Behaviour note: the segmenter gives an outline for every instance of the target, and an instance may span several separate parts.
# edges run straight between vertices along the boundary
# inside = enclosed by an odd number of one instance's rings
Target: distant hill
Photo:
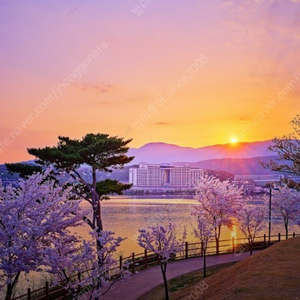
[[[116,169],[112,171],[114,172],[97,172],[97,176],[98,180],[113,179],[120,180],[118,181],[124,182],[128,182],[129,180],[129,168],[136,167],[138,167],[138,165],[129,165],[131,166],[126,166],[122,169]],[[17,173],[11,174],[7,171],[5,164],[1,164],[3,165],[0,165],[0,178],[4,184],[4,185],[12,183],[12,184],[16,184],[19,178],[19,176]],[[92,173],[90,169],[90,168],[85,165],[82,165],[79,170],[79,172],[86,181],[90,182],[92,179]],[[21,163],[28,164],[34,164],[34,161],[29,161],[25,162]]]
[[[267,161],[275,157],[274,153],[266,151],[272,141],[263,141],[261,142],[243,143],[208,146],[207,147],[197,148],[182,147],[175,145],[163,143],[149,143],[137,149],[133,148],[129,149],[128,156],[134,156],[133,165],[127,166],[123,169],[115,170],[111,173],[103,172],[98,172],[98,179],[103,180],[107,178],[116,179],[125,182],[129,180],[129,167],[136,167],[139,162],[158,163],[192,164],[192,166],[215,171],[225,171],[235,175],[262,174],[268,174],[273,173],[269,170],[263,169],[259,163],[261,161]],[[5,165],[0,165],[0,177],[4,182],[8,183],[12,181],[16,181],[18,177],[16,174],[12,175],[7,172]],[[81,170],[84,174],[85,179],[89,181],[91,179],[91,175],[86,166],[82,165]],[[221,176],[230,178],[231,174],[221,174]],[[34,164],[34,161],[29,161],[24,163]]]
[[[264,157],[244,158],[228,158],[207,160],[196,162],[178,162],[174,164],[177,165],[189,164],[193,167],[198,168],[209,170],[208,175],[212,175],[224,179],[232,179],[234,175],[265,175],[272,174],[276,173],[264,168],[260,165],[260,162],[267,162],[271,159],[277,158],[277,156],[262,156]],[[115,170],[111,173],[99,172],[100,179],[110,178],[115,179],[122,181],[129,181],[129,168],[138,167],[138,165],[131,165],[119,170]]]
[[[265,157],[243,158],[232,158],[216,159],[200,161],[195,163],[190,164],[194,167],[205,169],[226,171],[235,175],[245,175],[258,174],[263,175],[272,174],[275,172],[263,168],[260,164],[260,162],[267,162],[271,159],[275,160],[278,156],[263,156]]]
[[[0,164],[0,178],[1,180],[4,185],[12,183],[13,184],[18,181],[19,177],[20,176],[16,173],[12,174],[11,175],[8,171],[5,165],[6,164],[2,164],[1,166]],[[23,161],[19,163],[22,163],[32,165],[36,165],[36,164],[33,159],[28,161]]]
[[[232,144],[216,145],[198,148],[183,147],[171,144],[161,143],[150,143],[138,148],[131,148],[128,153],[131,156],[135,156],[133,163],[137,164],[141,162],[156,163],[188,162],[197,162],[205,160],[227,158],[248,158],[268,156],[274,155],[274,153],[266,151],[268,147],[272,142],[270,141],[259,141],[261,142],[242,143]]]

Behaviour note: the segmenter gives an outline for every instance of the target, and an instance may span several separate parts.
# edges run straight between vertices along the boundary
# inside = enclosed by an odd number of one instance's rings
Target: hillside
[[[266,162],[272,159],[276,158],[276,156],[263,156],[265,157],[245,158],[232,158],[214,159],[195,162],[182,162],[174,163],[179,165],[186,164],[191,164],[192,167],[200,168],[208,170],[212,170],[208,174],[223,178],[233,178],[232,174],[235,175],[240,175],[259,174],[263,175],[268,174],[272,174],[273,172],[267,169],[262,168],[259,162]],[[128,182],[129,178],[129,168],[134,167],[138,167],[138,165],[129,165],[124,167],[124,169],[117,169],[110,173],[106,172],[98,172],[98,179],[103,180],[107,178],[119,180],[123,182]],[[0,165],[0,178],[5,182],[10,182],[10,180],[15,180],[19,177],[15,174],[11,176],[7,171],[5,165]],[[86,180],[91,180],[91,171],[84,166],[81,167],[81,172],[84,172]],[[32,161],[27,162],[32,164]]]
[[[216,170],[224,170],[230,173],[237,175],[245,175],[256,174],[265,175],[275,173],[268,169],[264,169],[259,162],[267,162],[271,159],[274,159],[278,156],[263,156],[265,157],[243,158],[230,158],[218,159],[206,160],[197,162],[190,164],[194,167],[205,169]]]
[[[299,286],[300,278],[300,238],[294,238],[279,243],[248,258],[239,262],[232,266],[224,269],[218,273],[207,278],[205,281],[209,288],[201,295],[201,299],[210,300],[221,299],[232,300],[240,299],[247,300],[268,300],[266,299],[279,300],[300,299],[300,290]],[[191,286],[191,291],[194,289]],[[187,298],[183,297],[182,300]]]
[[[231,174],[237,175],[258,174],[270,174],[272,172],[261,167],[259,161],[267,161],[275,157],[272,152],[268,152],[267,147],[272,143],[269,141],[264,141],[260,142],[244,143],[209,146],[200,148],[191,148],[162,143],[153,143],[147,144],[137,149],[133,148],[129,149],[128,156],[136,156],[131,165],[127,165],[124,169],[115,169],[112,173],[98,172],[98,179],[103,180],[107,178],[116,179],[127,183],[129,179],[129,168],[136,166],[139,162],[158,163],[190,164],[195,167],[216,171],[225,171]],[[19,176],[8,174],[5,165],[0,165],[0,178],[6,183],[16,180]],[[91,175],[83,164],[80,170],[85,173],[85,179],[90,180]],[[27,163],[32,164],[34,161],[28,161]]]
[[[204,160],[226,158],[247,158],[267,156],[271,156],[275,154],[266,150],[271,143],[271,141],[262,141],[260,142],[242,143],[232,144],[216,145],[198,148],[182,147],[177,145],[162,143],[150,143],[138,148],[132,148],[128,151],[129,156],[135,156],[133,163],[147,162],[150,163],[168,163],[181,161],[196,162]]]

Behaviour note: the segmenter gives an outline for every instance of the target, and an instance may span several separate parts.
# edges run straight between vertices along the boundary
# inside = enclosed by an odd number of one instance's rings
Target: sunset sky
[[[300,109],[300,0],[235,0],[231,1],[211,0],[123,0],[33,1],[5,0],[0,2],[0,106],[1,112],[0,135],[0,163],[32,159],[26,152],[26,147],[38,147],[56,145],[58,135],[80,138],[87,133],[107,133],[133,139],[130,147],[139,147],[146,143],[159,141],[183,146],[196,147],[227,143],[234,138],[243,142],[265,140],[291,132],[290,122]]]

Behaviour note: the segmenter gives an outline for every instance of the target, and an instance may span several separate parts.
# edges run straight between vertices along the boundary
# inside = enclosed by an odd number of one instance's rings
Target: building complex
[[[168,188],[173,189],[187,189],[194,188],[199,180],[204,174],[204,170],[197,168],[191,168],[190,165],[181,165],[159,164],[154,164],[142,163],[136,168],[129,168],[129,182],[133,184],[133,188],[156,189]]]
[[[246,182],[246,181],[250,182],[254,182],[256,186],[264,186],[268,183],[272,183],[281,181],[284,177],[283,175],[279,174],[271,174],[269,175],[235,175],[234,178],[235,181],[242,181]]]
[[[268,175],[235,175],[234,177],[234,181],[232,181],[238,185],[238,186],[242,186],[244,190],[245,191],[251,193],[257,191],[259,191],[264,188],[268,186],[268,184],[275,184],[280,182],[284,177],[284,175],[280,174],[270,174]]]

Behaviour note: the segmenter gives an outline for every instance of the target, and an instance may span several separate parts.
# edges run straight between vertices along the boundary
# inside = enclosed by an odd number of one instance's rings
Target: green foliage
[[[213,176],[220,179],[222,181],[228,180],[232,180],[234,179],[234,175],[231,173],[225,171],[217,170],[206,170],[206,174],[209,176]]]
[[[114,194],[121,194],[123,190],[130,188],[132,185],[120,183],[116,180],[107,179],[103,181],[98,181],[97,172],[112,172],[113,169],[119,169],[123,168],[125,164],[129,163],[133,158],[126,155],[129,149],[127,145],[132,139],[125,140],[115,136],[110,136],[107,134],[90,134],[85,135],[81,140],[60,136],[57,146],[41,148],[31,148],[27,151],[36,157],[36,162],[43,165],[53,165],[59,171],[65,171],[72,179],[68,181],[74,185],[74,192],[80,197],[85,199],[92,206],[93,215],[91,219],[85,217],[84,220],[93,230],[96,229],[100,233],[103,229],[101,214],[101,209],[100,200],[105,199],[109,199],[107,195]],[[101,248],[100,242],[97,242],[97,247]],[[79,166],[84,166],[83,170],[79,170]],[[91,177],[87,174],[91,173]]]
[[[23,178],[27,178],[35,173],[41,172],[43,171],[41,166],[38,166],[20,163],[6,163],[5,165],[10,175],[11,174],[17,173]]]
[[[66,170],[73,170],[77,168],[82,164],[86,164],[92,166],[93,170],[97,170],[111,172],[111,168],[122,168],[125,164],[130,162],[134,157],[127,157],[126,154],[129,148],[127,146],[131,139],[127,140],[117,137],[111,137],[107,134],[87,134],[80,140],[59,136],[59,141],[56,147],[34,148],[29,148],[27,152],[37,157],[37,163],[44,164],[54,164],[56,168]]]
[[[107,195],[112,194],[116,194],[121,195],[123,191],[128,189],[133,185],[131,184],[123,184],[116,180],[106,179],[106,180],[98,182],[97,182],[96,186],[96,190],[99,195],[101,199],[108,199]]]

